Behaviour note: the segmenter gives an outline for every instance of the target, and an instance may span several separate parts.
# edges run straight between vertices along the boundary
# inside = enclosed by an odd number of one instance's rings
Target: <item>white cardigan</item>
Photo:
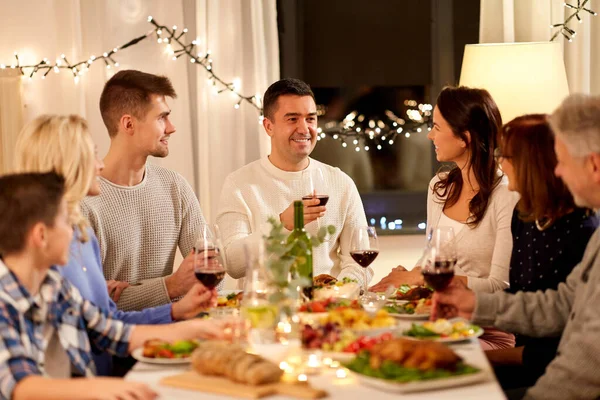
[[[512,247],[511,221],[514,208],[519,199],[518,193],[509,191],[507,185],[507,180],[503,179],[494,190],[489,200],[486,212],[477,226],[473,228],[467,225],[456,234],[456,243],[458,258],[455,271],[456,275],[466,275],[468,279],[468,286],[475,291],[492,292],[506,289],[509,285],[509,269]],[[443,211],[444,200],[437,197],[433,191],[434,184],[440,180],[437,175],[430,181],[427,202],[427,229],[437,228]]]

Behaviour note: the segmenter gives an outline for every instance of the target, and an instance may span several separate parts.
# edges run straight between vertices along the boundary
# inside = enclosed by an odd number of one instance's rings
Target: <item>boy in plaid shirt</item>
[[[44,398],[79,399],[92,398],[153,399],[157,394],[145,385],[114,378],[94,378],[94,365],[91,355],[90,340],[100,349],[123,357],[149,339],[158,337],[167,341],[198,338],[221,338],[227,322],[194,320],[159,326],[129,325],[112,319],[110,314],[80,297],[79,291],[62,278],[54,265],[67,264],[73,230],[68,218],[67,204],[64,198],[64,179],[55,173],[6,175],[0,178],[0,399]],[[87,378],[69,380],[72,371]],[[206,292],[206,305],[211,303],[211,292]]]

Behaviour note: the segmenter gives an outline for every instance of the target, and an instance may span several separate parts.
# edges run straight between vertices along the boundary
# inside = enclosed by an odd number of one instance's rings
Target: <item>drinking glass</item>
[[[307,168],[302,173],[305,194],[303,195],[302,200],[310,200],[315,198],[320,200],[320,203],[316,206],[325,206],[329,199],[329,195],[327,193],[323,171],[319,168]]]
[[[226,271],[225,255],[220,236],[218,227],[214,225],[214,234],[209,227],[205,226],[201,235],[196,241],[193,251],[194,257],[194,272],[196,277],[203,285],[209,289],[215,288],[224,279]]]
[[[457,260],[454,229],[450,227],[438,227],[432,231],[431,238],[428,246],[425,251],[424,261],[422,265],[422,273],[425,281],[429,286],[435,290],[444,290],[450,283],[454,276],[454,270]]]
[[[351,242],[350,255],[364,270],[364,282],[363,295],[368,294],[368,278],[367,269],[370,264],[375,260],[379,253],[378,239],[376,231],[374,227],[368,227],[356,227],[352,229]]]

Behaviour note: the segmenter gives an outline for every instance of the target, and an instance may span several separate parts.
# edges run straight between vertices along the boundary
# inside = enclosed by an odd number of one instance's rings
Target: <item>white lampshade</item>
[[[518,116],[531,113],[551,113],[569,93],[562,51],[559,42],[538,42],[531,43],[470,44],[465,46],[463,62],[460,79],[460,85],[476,88],[483,88],[489,91],[500,109],[504,123],[508,122]]]

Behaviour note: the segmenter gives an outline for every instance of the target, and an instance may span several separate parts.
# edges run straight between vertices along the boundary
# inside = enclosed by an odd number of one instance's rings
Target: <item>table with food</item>
[[[234,343],[218,341],[183,341],[168,343],[158,339],[149,341],[132,355],[139,361],[125,378],[150,384],[165,399],[195,399],[200,395],[206,399],[251,398],[357,398],[397,399],[400,393],[405,399],[459,399],[472,398],[501,399],[505,397],[476,338],[483,332],[481,328],[461,319],[429,321],[432,291],[428,287],[403,285],[392,293],[359,296],[360,286],[348,278],[340,281],[330,276],[317,276],[313,300],[301,302],[294,311],[293,326],[282,326],[272,308],[264,308],[270,312],[251,313],[247,319],[248,335],[237,337]],[[207,311],[203,318],[244,317],[244,295],[238,291],[220,292],[217,308]],[[265,320],[271,323],[275,331],[288,334],[272,336],[273,342],[253,342],[251,330],[265,330]]]

